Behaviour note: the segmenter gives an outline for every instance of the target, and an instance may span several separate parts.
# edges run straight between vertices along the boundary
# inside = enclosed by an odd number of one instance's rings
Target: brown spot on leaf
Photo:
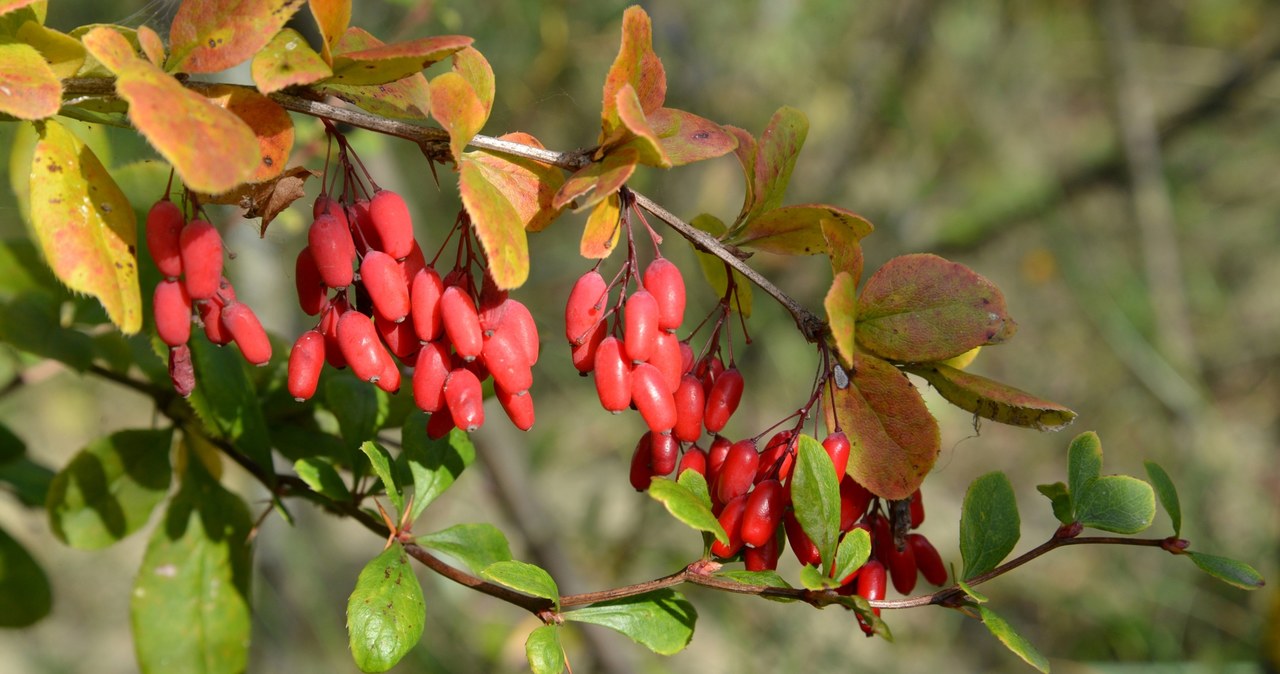
[[[710,133],[704,130],[693,134],[692,139],[697,140],[706,140],[710,137]]]
[[[47,167],[47,170],[52,173],[60,173],[63,169],[55,162],[51,160]]]
[[[208,42],[208,47],[211,49],[216,48],[217,43],[218,42],[211,38]]]
[[[273,165],[273,159],[269,156],[263,156],[262,160],[264,164],[264,165],[269,166]]]

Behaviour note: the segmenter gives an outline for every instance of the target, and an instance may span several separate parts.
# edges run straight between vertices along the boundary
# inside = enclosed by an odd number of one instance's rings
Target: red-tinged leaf
[[[857,280],[849,272],[837,272],[824,301],[828,321],[837,350],[846,364],[852,363],[854,352],[854,338],[856,315],[856,300],[855,295]]]
[[[694,247],[695,254],[700,264],[703,274],[717,297],[723,297],[727,291],[728,277],[725,263],[720,259]],[[739,272],[733,269],[732,273],[737,291],[738,301],[731,304],[731,310],[740,311],[744,318],[750,318],[752,310],[752,284]],[[707,214],[700,214],[690,222],[693,226],[718,238],[727,231],[727,227],[717,217]]]
[[[465,154],[486,176],[511,202],[526,230],[532,232],[541,231],[560,214],[552,205],[552,201],[557,191],[564,181],[563,173],[557,168],[526,159],[478,151]],[[498,139],[538,148],[544,147],[537,139],[526,133],[517,132],[504,135]]]
[[[738,226],[762,213],[776,208],[781,205],[794,165],[807,136],[809,122],[803,112],[789,107],[782,107],[774,115],[760,138],[754,164],[754,189],[753,204],[745,219],[740,218]]]
[[[466,36],[450,35],[416,39],[406,42],[379,45],[354,51],[334,51],[333,56],[333,75],[330,82],[347,85],[374,85],[396,81],[416,73],[470,45],[474,40]],[[361,30],[352,27],[348,32]]]
[[[578,199],[575,210],[580,210],[592,206],[618,190],[633,174],[638,161],[638,153],[632,148],[621,148],[605,157],[602,161],[594,162],[572,174],[559,189],[552,204],[554,208],[563,208]]]
[[[873,228],[865,219],[845,209],[824,204],[805,204],[775,208],[764,212],[746,222],[744,227],[728,239],[730,244],[782,255],[810,255],[828,252],[827,240],[823,233],[823,222],[834,228],[845,228],[849,233],[840,237],[860,239],[871,232]]]
[[[755,184],[756,160],[759,153],[757,140],[748,131],[732,125],[726,125],[722,127],[737,141],[734,152],[743,170],[744,178],[744,199],[742,208],[736,222],[743,222],[756,203],[756,189]]]
[[[652,27],[648,15],[639,6],[632,6],[624,12],[620,50],[606,77],[603,92],[602,119],[602,140],[621,124],[617,110],[617,93],[628,83],[636,90],[643,112],[647,114],[660,108],[665,98],[666,88],[665,72],[661,62],[652,49]]]
[[[660,108],[647,115],[647,121],[657,136],[664,152],[673,167],[721,156],[733,150],[737,144],[737,138],[725,128],[706,119],[685,111],[668,108]]]
[[[620,233],[620,200],[616,194],[612,194],[597,203],[588,217],[580,244],[580,254],[586,259],[603,259],[608,257],[616,247]]]
[[[471,87],[484,107],[486,120],[491,112],[496,90],[496,84],[493,71],[489,63],[481,53],[469,45],[453,54],[453,70],[463,77]]]
[[[183,86],[172,77],[145,60],[137,58],[127,40],[111,28],[99,27],[84,35],[83,41],[89,52],[116,74],[116,91],[129,105],[128,115],[131,122],[173,167],[187,186],[198,192],[214,194],[223,192],[251,180],[260,163],[258,142],[252,130],[236,116]]]
[[[34,21],[27,21],[21,25],[16,34],[17,40],[33,47],[38,51],[59,80],[76,76],[86,59],[86,52],[79,40],[61,32],[43,26]]]
[[[401,119],[424,120],[429,116],[431,105],[429,86],[425,76],[418,73],[404,79],[379,85],[358,86],[323,82],[315,85],[320,91],[331,94],[375,114]],[[356,52],[380,46],[382,42],[367,32],[357,28],[349,28],[334,47],[335,52]]]
[[[152,29],[148,26],[144,25],[137,28],[137,35],[140,46],[144,54],[151,63],[158,67],[163,67],[164,62],[166,57],[165,52],[165,47],[162,38]]]
[[[322,51],[321,56],[326,64],[332,64],[331,49],[346,32],[350,22],[351,14],[351,0],[308,0],[309,7],[323,38]]]
[[[278,214],[286,209],[295,201],[305,196],[305,180],[314,177],[321,177],[319,172],[300,166],[296,166],[269,180],[262,182],[245,184],[234,190],[218,195],[204,198],[204,202],[240,206],[244,211],[243,217],[247,219],[261,218],[260,233],[264,235],[267,227]]]
[[[635,91],[630,84],[625,84],[617,95],[617,110],[622,126],[615,136],[627,139],[621,144],[636,150],[639,163],[660,168],[670,168],[671,163],[664,153],[661,143],[646,119]],[[605,152],[607,148],[601,147],[601,153]]]
[[[106,24],[89,24],[75,28],[69,32],[69,36],[81,42],[81,46],[85,49],[85,60],[82,66],[74,75],[82,77],[111,77],[115,75],[115,71],[112,65],[102,63],[98,57],[84,44],[84,37],[100,28],[107,28],[124,38],[129,50],[109,49],[106,56],[114,61],[116,67],[129,62],[130,57],[139,58],[142,52],[135,29],[122,26]]]
[[[512,289],[521,286],[527,278],[529,270],[528,244],[524,227],[514,207],[500,189],[488,180],[484,166],[464,156],[460,162],[460,192],[463,204],[471,219],[472,225],[485,251],[488,262],[488,271],[500,289]]]
[[[44,4],[44,0],[0,0],[0,16],[37,3]]]
[[[0,113],[5,113],[20,119],[34,120],[49,117],[57,113],[61,105],[61,91],[60,80],[38,51],[30,45],[20,43],[0,44]]]
[[[909,371],[927,380],[949,402],[980,417],[1006,424],[1037,429],[1043,431],[1058,431],[1070,424],[1076,416],[1075,412],[1059,404],[1038,398],[1011,386],[940,363],[910,367]]]
[[[929,254],[913,254],[893,258],[868,279],[859,298],[857,336],[858,343],[869,352],[883,358],[901,362],[927,362],[943,360],[959,355],[977,346],[998,343],[1006,340],[1016,332],[1016,323],[1008,316],[1003,295],[995,285],[963,265]]]
[[[847,473],[878,496],[888,499],[908,498],[919,486],[935,462],[940,448],[940,435],[936,420],[930,413],[918,391],[903,373],[886,361],[861,353],[854,353],[851,383],[845,389],[834,388],[831,392],[834,403],[825,403],[828,428],[834,430],[836,419],[853,444]]]
[[[184,0],[174,17],[170,30],[170,45],[169,70],[193,73],[206,73],[222,71],[248,60],[265,46],[303,4],[303,0]]]
[[[431,80],[431,113],[450,134],[450,148],[455,161],[460,161],[464,150],[473,137],[482,129],[488,114],[476,93],[462,76],[455,72],[446,72]]]
[[[224,85],[215,85],[202,89],[203,94],[211,101],[240,118],[254,132],[259,148],[259,160],[257,168],[248,182],[258,183],[269,180],[281,174],[287,165],[294,139],[294,128],[289,114],[278,104],[255,90],[240,86]]]
[[[863,255],[859,236],[854,229],[845,226],[834,220],[824,220],[821,224],[822,233],[827,245],[827,251],[834,274],[845,272],[849,273],[854,280],[855,288],[862,275],[863,265]]]
[[[97,297],[112,320],[124,334],[133,334],[141,328],[142,309],[136,263],[136,217],[127,199],[91,150],[77,137],[55,121],[48,120],[38,125],[39,136],[32,160],[30,176],[30,212],[33,229],[54,274],[71,289]]]
[[[251,64],[251,76],[260,93],[267,94],[292,86],[309,84],[331,77],[332,71],[325,61],[308,44],[305,38],[291,28],[286,28],[272,38],[266,47],[255,55]]]

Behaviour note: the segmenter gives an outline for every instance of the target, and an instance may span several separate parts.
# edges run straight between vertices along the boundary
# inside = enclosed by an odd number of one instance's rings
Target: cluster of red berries
[[[401,364],[412,367],[412,390],[417,406],[431,415],[427,428],[430,437],[441,437],[456,427],[472,432],[484,423],[482,381],[492,376],[498,400],[516,426],[526,431],[534,422],[531,368],[538,358],[538,338],[532,316],[525,306],[494,287],[487,276],[479,293],[465,260],[443,277],[428,263],[415,239],[409,211],[401,196],[389,190],[377,190],[371,199],[358,199],[347,205],[323,195],[316,201],[307,246],[298,254],[295,277],[300,305],[306,314],[321,316],[318,324],[299,338],[290,353],[287,390],[299,401],[314,395],[325,362],[336,368],[350,367],[356,376],[390,392],[398,391],[402,379]],[[348,288],[355,288],[356,306],[350,302]]]
[[[169,348],[169,374],[176,391],[184,397],[194,391],[195,381],[189,345],[194,314],[210,341],[220,346],[235,341],[246,361],[256,365],[265,365],[271,357],[271,344],[259,320],[249,306],[237,301],[233,287],[223,275],[223,244],[219,233],[209,222],[200,219],[186,220],[181,209],[165,197],[152,206],[148,214],[146,224],[146,242],[150,253],[163,278],[156,286],[153,299],[153,312],[158,335]]]

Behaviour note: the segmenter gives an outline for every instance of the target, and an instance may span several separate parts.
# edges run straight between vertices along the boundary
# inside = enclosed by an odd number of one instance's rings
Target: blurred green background
[[[1065,404],[1081,415],[1064,433],[1044,434],[973,421],[925,392],[943,427],[943,452],[924,489],[928,517],[921,530],[956,564],[959,503],[971,479],[993,469],[1010,474],[1022,509],[1024,550],[1046,538],[1056,525],[1035,484],[1064,479],[1066,444],[1076,432],[1096,429],[1103,439],[1107,471],[1141,475],[1144,458],[1162,463],[1182,490],[1186,535],[1195,548],[1250,561],[1274,584],[1251,594],[1214,582],[1183,559],[1131,547],[1063,549],[983,588],[995,607],[1064,672],[1245,672],[1276,671],[1280,646],[1264,637],[1276,603],[1280,393],[1280,6],[1263,0],[973,2],[788,0],[713,3],[645,1],[668,77],[667,104],[759,133],[777,106],[804,110],[812,125],[786,203],[827,202],[854,209],[878,227],[864,242],[868,272],[896,254],[931,251],[965,263],[1001,286],[1021,330],[1012,343],[985,350],[972,369]],[[515,295],[533,307],[547,342],[534,390],[540,418],[531,433],[519,434],[497,412],[475,439],[486,457],[425,515],[420,530],[492,520],[509,535],[516,555],[550,568],[566,593],[600,589],[669,574],[697,556],[699,539],[627,485],[627,465],[642,420],[600,411],[591,384],[575,377],[559,335],[563,299],[574,279],[591,265],[575,255],[583,216],[574,214],[531,239],[533,275]],[[889,612],[896,643],[864,639],[849,614],[690,589],[701,618],[692,646],[674,658],[657,657],[612,632],[571,630],[567,650],[577,672],[1030,671],[973,621],[939,609]],[[602,77],[616,53],[623,2],[359,0],[352,22],[389,41],[442,33],[470,34],[496,70],[498,99],[485,133],[528,131],[557,150],[589,146],[597,139]],[[251,671],[352,672],[342,613],[357,572],[382,544],[362,528],[298,505],[296,529],[269,516],[257,541]],[[52,539],[41,513],[0,497],[0,523],[41,560],[55,584],[54,614],[29,630],[0,632],[0,672],[134,672],[127,597],[146,535],[94,554],[68,549]],[[148,401],[107,384],[44,365],[27,369],[0,398],[0,415],[42,463],[56,468],[103,431],[155,423]],[[394,672],[520,672],[532,617],[423,572],[429,618],[423,642]],[[749,390],[728,432],[753,436],[804,402],[815,357],[782,312],[758,292],[750,347],[739,351]],[[269,327],[290,341],[309,326],[293,300],[292,262],[305,230],[299,207],[258,239],[256,225],[225,212],[231,278]],[[422,248],[434,251],[459,206],[447,167],[437,190],[415,146],[358,132],[351,137],[379,182],[411,198]],[[742,200],[740,169],[730,157],[670,172],[643,170],[631,184],[686,219],[705,211],[731,221]],[[165,4],[108,0],[52,0],[48,23],[63,30],[91,22],[162,25]],[[818,309],[830,278],[825,261],[760,255],[751,262],[808,306]],[[663,251],[688,271],[692,317],[714,304],[685,245],[672,233]],[[317,123],[300,116],[295,159],[323,152]],[[127,133],[110,131],[116,165],[151,154]],[[24,236],[10,192],[0,195],[0,235]],[[263,492],[231,469],[226,480],[261,510]],[[785,552],[782,572],[794,579],[795,559]],[[14,129],[1,125],[0,148],[10,146]],[[1164,536],[1169,522],[1161,513],[1152,532]]]

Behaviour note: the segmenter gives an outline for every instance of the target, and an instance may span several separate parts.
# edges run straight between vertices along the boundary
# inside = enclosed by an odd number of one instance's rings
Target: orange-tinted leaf
[[[34,21],[26,21],[17,31],[17,40],[35,48],[60,80],[75,76],[85,62],[86,52],[80,41],[68,35],[41,25]]]
[[[746,219],[776,208],[781,205],[793,168],[807,136],[808,120],[802,111],[788,107],[782,107],[774,114],[759,141],[754,168],[754,203]]]
[[[205,203],[215,203],[240,206],[244,211],[243,217],[247,219],[261,218],[260,233],[264,235],[267,228],[273,219],[297,200],[305,196],[305,180],[314,177],[320,177],[320,173],[298,165],[285,171],[280,175],[264,182],[245,184],[234,190],[204,199]]]
[[[940,448],[940,436],[936,419],[931,415],[918,391],[903,373],[887,362],[864,353],[855,353],[852,361],[851,384],[844,389],[834,388],[832,392],[833,405],[823,395],[828,427],[834,430],[837,424],[849,437],[852,443],[848,472],[852,477],[878,496],[888,499],[908,498],[919,486],[935,462]]]
[[[137,332],[142,324],[142,310],[136,263],[136,217],[127,199],[90,149],[77,137],[55,121],[47,120],[38,125],[39,137],[32,160],[30,178],[31,223],[47,260],[57,277],[71,289],[98,297],[110,318],[125,335]]]
[[[43,4],[43,0],[0,0],[0,16],[8,13],[40,2]]]
[[[856,316],[856,301],[855,294],[857,282],[855,277],[847,272],[839,272],[835,276],[824,301],[827,318],[837,349],[846,364],[852,363],[854,352],[854,336]]]
[[[128,103],[130,121],[173,166],[186,185],[201,193],[221,193],[250,180],[260,164],[259,147],[253,131],[237,117],[183,86],[173,78],[145,60],[137,58],[127,40],[111,28],[99,27],[84,35],[83,41],[86,47],[101,63],[115,72],[117,93]]]
[[[261,50],[303,4],[303,0],[184,0],[175,15],[170,30],[170,49],[169,70],[196,73],[218,72],[242,63]]]
[[[6,113],[20,119],[36,120],[54,115],[61,106],[61,89],[60,80],[35,48],[26,43],[0,44],[0,113]]]
[[[349,85],[370,85],[388,83],[408,77],[449,56],[472,43],[473,39],[466,36],[449,35],[418,39],[402,43],[384,44],[353,51],[335,51],[333,55],[333,75],[330,81],[338,84]],[[359,30],[352,27],[348,32]]]
[[[804,204],[776,208],[764,212],[749,221],[729,240],[731,244],[783,255],[809,255],[829,252],[827,242],[823,234],[823,223],[828,222],[830,227],[845,228],[855,240],[864,237],[872,231],[872,226],[861,217],[845,209],[825,204]]]
[[[291,28],[286,28],[277,34],[266,47],[254,56],[251,65],[251,75],[260,93],[267,94],[292,86],[309,84],[332,76],[332,71],[322,58],[312,49],[301,35]]]
[[[602,140],[621,124],[617,112],[617,93],[628,83],[636,90],[643,112],[647,114],[660,108],[665,98],[666,88],[665,72],[661,62],[652,49],[652,27],[648,15],[638,6],[632,6],[624,12],[620,49],[606,77],[603,93],[602,118]]]
[[[1053,402],[1037,398],[1016,388],[939,363],[911,367],[909,371],[927,380],[949,402],[980,417],[1011,425],[1032,428],[1043,431],[1058,431],[1070,424],[1077,415],[1072,410]]]
[[[488,262],[488,271],[500,289],[518,288],[528,278],[529,266],[528,246],[525,230],[513,205],[496,186],[488,180],[484,168],[468,157],[463,157],[460,163],[460,194],[465,208],[471,219],[472,225],[485,251]]]
[[[564,181],[564,176],[560,169],[527,159],[478,151],[464,154],[485,174],[487,179],[505,195],[512,204],[526,230],[534,232],[542,230],[560,214],[552,205],[552,201],[557,190]],[[502,136],[498,139],[539,148],[544,147],[537,139],[526,133],[517,132]]]
[[[254,90],[242,86],[214,85],[201,91],[207,98],[239,117],[254,132],[259,148],[259,160],[257,168],[249,181],[256,183],[269,180],[281,174],[286,167],[294,140],[294,128],[289,114],[275,102]]]
[[[108,53],[108,57],[118,66],[129,62],[129,57],[138,57],[142,52],[135,28],[106,24],[89,24],[75,28],[69,32],[69,36],[80,41],[86,50],[84,63],[76,74],[81,77],[110,77],[115,75],[112,67],[101,62],[98,57],[83,44],[85,36],[101,27],[108,28],[125,39],[129,49],[125,50],[113,50]]]
[[[351,16],[351,0],[309,0],[309,7],[323,38],[322,53],[323,60],[327,64],[332,64],[331,49],[344,34],[347,30]]]
[[[480,52],[472,47],[468,46],[453,54],[453,70],[463,77],[471,86],[484,108],[486,121],[491,112],[495,96],[496,86],[494,74],[490,64]]]
[[[603,259],[608,257],[616,247],[620,233],[620,200],[617,194],[612,194],[597,203],[588,217],[580,244],[580,254],[586,259]]]
[[[827,245],[827,251],[834,274],[845,272],[849,273],[853,279],[856,286],[862,274],[863,266],[863,255],[860,242],[861,235],[857,234],[855,230],[838,221],[824,219],[821,224],[822,233]],[[871,223],[866,223],[869,228]]]
[[[326,81],[317,84],[316,88],[378,115],[401,119],[424,120],[429,116],[431,108],[429,85],[425,76],[419,72],[404,79],[383,84],[362,86],[339,84]],[[335,52],[355,52],[381,46],[382,42],[365,31],[353,27],[348,29],[334,47]]]
[[[699,262],[704,276],[715,293],[717,297],[723,297],[727,291],[728,279],[726,264],[720,259],[694,247],[695,254]],[[737,293],[738,301],[730,305],[732,310],[740,311],[743,317],[750,318],[752,310],[752,284],[739,272],[733,269],[732,273]],[[691,221],[691,225],[717,238],[722,237],[728,228],[715,216],[707,214],[700,214]]]
[[[736,222],[743,222],[756,203],[756,192],[755,183],[756,161],[758,153],[758,143],[754,136],[745,130],[730,124],[723,127],[737,141],[733,151],[743,169],[744,179],[744,200],[742,208]]]
[[[158,67],[163,67],[165,56],[165,49],[162,38],[152,29],[148,26],[144,25],[137,28],[137,35],[140,47],[150,62]]]
[[[632,148],[621,148],[605,157],[602,161],[594,162],[572,174],[561,187],[553,201],[553,208],[563,208],[574,200],[579,200],[575,209],[580,210],[594,205],[607,196],[617,191],[630,177],[634,172],[638,158],[637,152]]]
[[[951,358],[978,346],[1004,341],[1014,334],[1017,326],[1007,313],[1003,295],[995,285],[963,265],[929,254],[914,254],[893,258],[868,279],[859,298],[857,336],[858,343],[869,352],[886,359],[902,362],[930,362]]]
[[[487,115],[483,103],[465,79],[456,72],[446,72],[431,80],[431,98],[432,114],[450,134],[450,147],[455,161],[460,161],[465,148],[474,136],[483,128]]]
[[[650,127],[635,91],[630,84],[625,84],[617,95],[617,111],[624,131],[623,136],[628,138],[625,146],[636,150],[639,163],[660,168],[669,168],[672,164],[665,154],[656,133]]]
[[[733,150],[737,144],[735,136],[723,127],[699,116],[680,110],[668,108],[660,108],[647,115],[647,121],[657,136],[665,154],[674,167],[723,155]]]

